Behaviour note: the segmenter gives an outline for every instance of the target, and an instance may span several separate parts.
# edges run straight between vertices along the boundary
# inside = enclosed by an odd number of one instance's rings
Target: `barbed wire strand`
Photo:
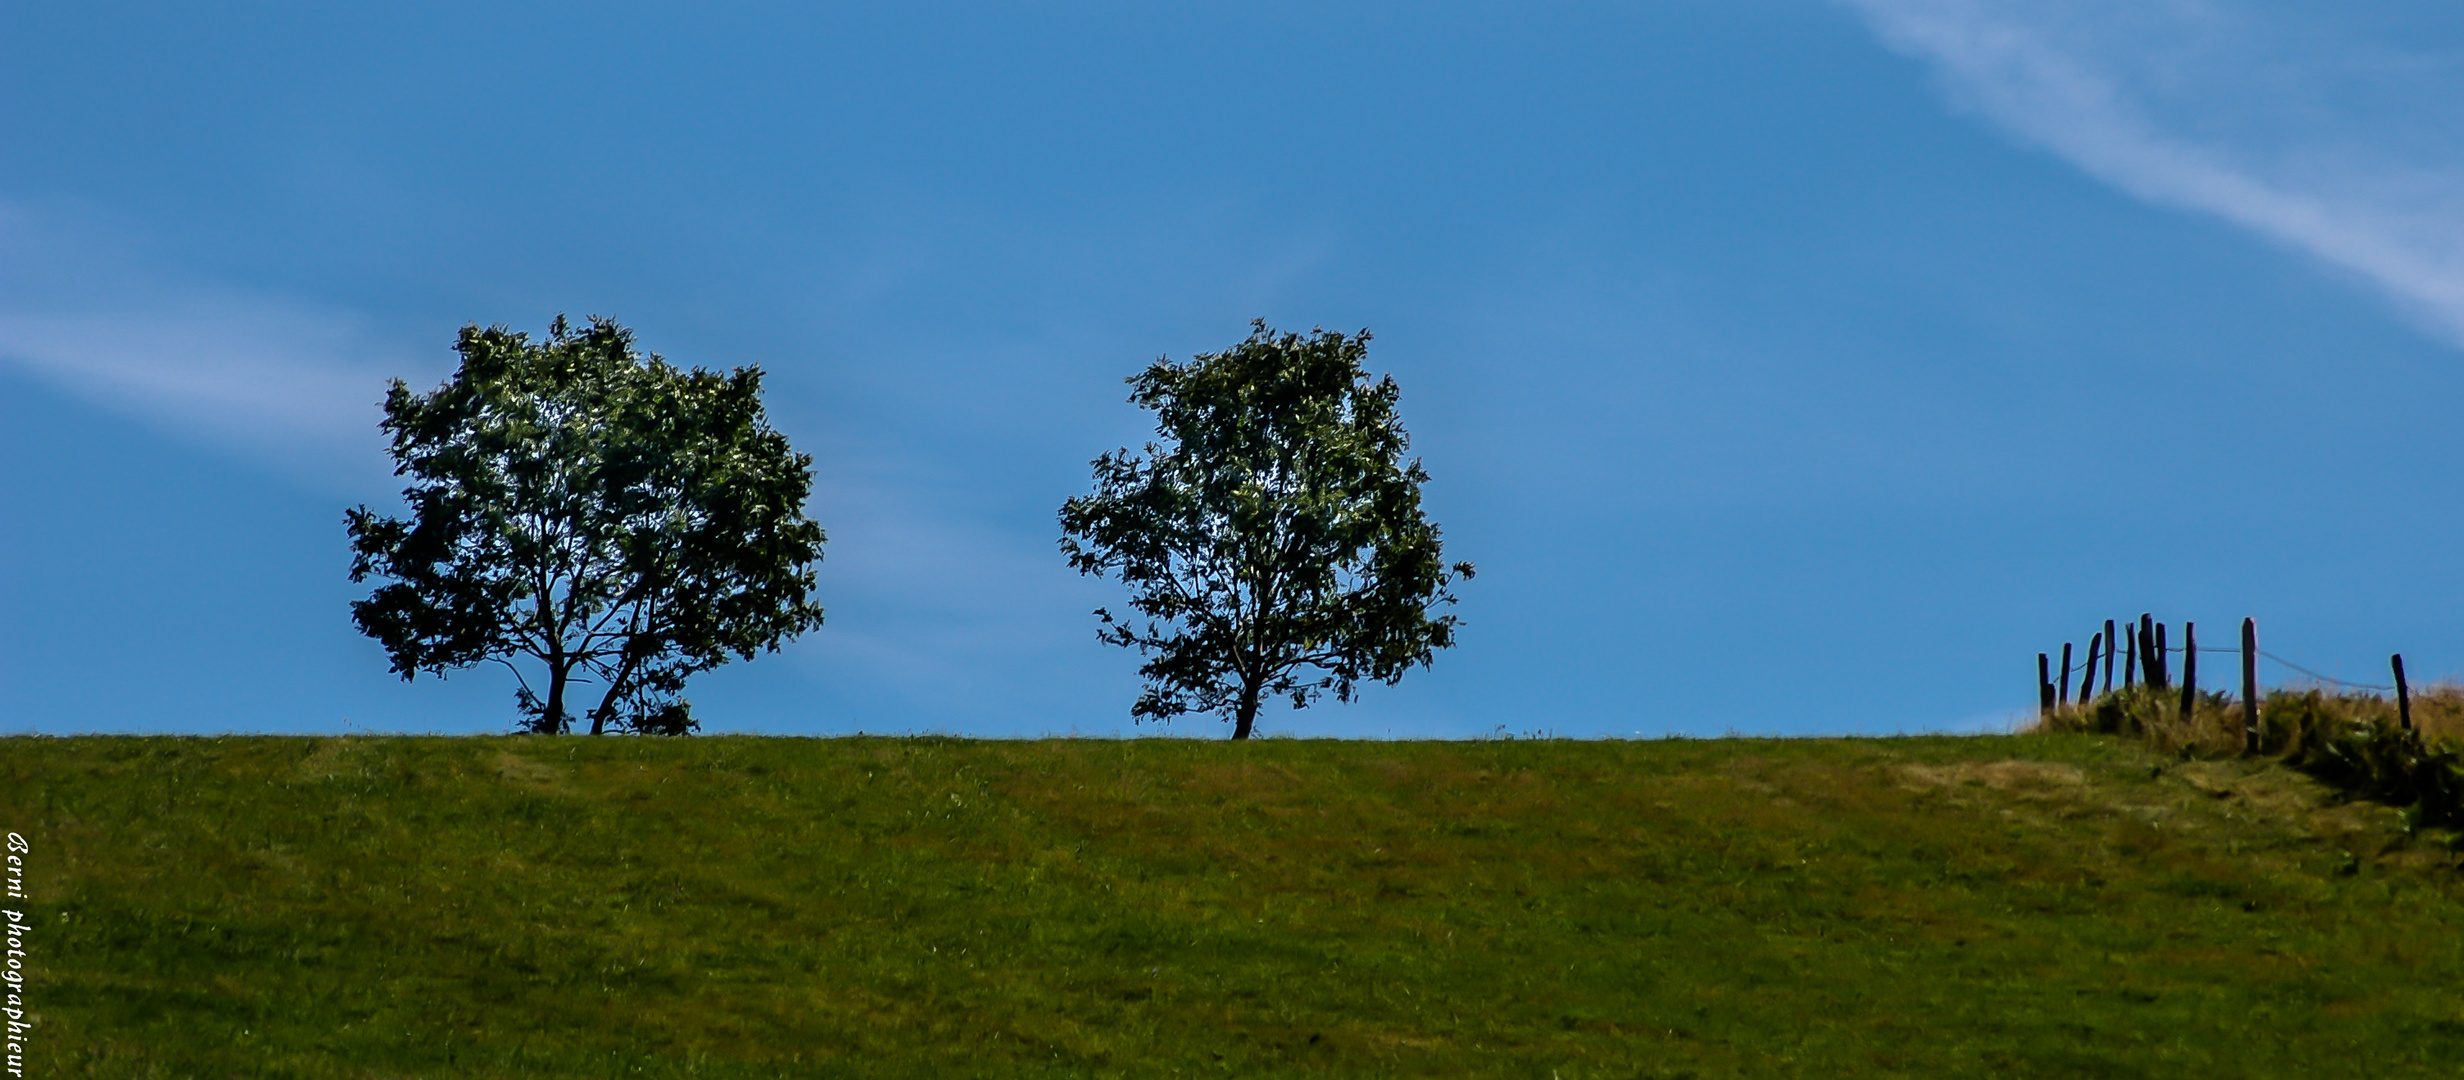
[[[2262,649],[2257,651],[2259,655],[2320,682],[2348,688],[2392,692],[2397,688],[2391,685],[2355,683],[2330,677]],[[2203,653],[2239,655],[2239,647],[2201,647],[2197,651]],[[2184,647],[2168,645],[2162,649],[2167,655],[2185,652]]]
[[[2396,688],[2390,685],[2351,682],[2327,676],[2263,649],[2258,651],[2259,655],[2321,682],[2351,688],[2393,692]],[[2238,655],[2240,651],[2238,647],[2200,647],[2197,652]],[[2184,652],[2183,647],[2167,645],[2164,650],[2168,654]]]

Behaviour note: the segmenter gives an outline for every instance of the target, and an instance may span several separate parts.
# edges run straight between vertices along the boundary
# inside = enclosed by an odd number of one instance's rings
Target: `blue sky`
[[[689,695],[712,730],[1128,734],[1136,658],[1096,643],[1090,614],[1119,588],[1070,573],[1055,548],[1059,502],[1088,488],[1088,460],[1147,433],[1120,380],[1152,360],[1230,345],[1249,321],[1374,331],[1371,367],[1395,374],[1451,556],[1475,560],[1460,648],[1354,705],[1268,711],[1263,730],[1301,735],[1845,733],[1995,728],[2032,708],[2034,654],[2144,609],[2219,640],[2253,615],[2271,652],[2365,683],[2400,649],[2415,676],[2464,676],[2464,424],[2464,13],[2429,3],[1701,2],[1556,5],[693,6],[5,5],[0,19],[0,731],[505,731],[513,685],[500,669],[403,684],[349,624],[343,508],[395,501],[375,422],[385,380],[442,381],[457,327],[606,313],[680,364],[766,367],[774,422],[818,461],[812,512],[832,535],[819,581],[829,623],[781,653],[700,676]],[[1216,720],[1187,718],[1161,733],[1219,737]]]

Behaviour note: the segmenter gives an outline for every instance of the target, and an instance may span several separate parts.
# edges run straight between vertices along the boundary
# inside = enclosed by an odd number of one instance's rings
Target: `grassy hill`
[[[2464,1049],[2464,883],[2444,833],[2411,833],[2388,807],[2345,802],[2280,766],[2163,757],[2107,737],[2051,736],[1866,740],[1456,743],[488,738],[0,739],[0,814],[32,843],[31,1077],[616,1077],[1355,1075],[1547,1077],[1807,1076],[2454,1076]]]

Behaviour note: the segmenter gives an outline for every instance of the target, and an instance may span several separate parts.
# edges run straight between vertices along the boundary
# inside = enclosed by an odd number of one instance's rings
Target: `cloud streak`
[[[388,375],[354,355],[364,351],[344,322],[330,315],[256,297],[209,298],[189,295],[158,306],[70,313],[0,312],[0,353],[47,381],[94,401],[265,450],[371,449],[374,445],[374,415]]]
[[[2219,7],[2188,0],[2090,0],[2029,4],[1957,0],[1845,0],[1892,49],[1931,63],[1952,101],[2143,201],[2214,215],[2346,270],[2378,287],[2446,340],[2464,346],[2464,149],[2456,135],[2464,115],[2464,54],[2428,51],[2406,32],[2407,13],[2390,5],[2362,3],[2304,10],[2260,4]]]
[[[61,225],[14,205],[0,204],[0,239],[13,254],[0,307],[0,361],[87,401],[208,443],[238,448],[293,476],[321,486],[359,487],[385,474],[378,406],[390,378],[442,377],[443,362],[418,362],[412,351],[375,335],[356,316],[282,296],[168,278],[140,267],[102,230]]]

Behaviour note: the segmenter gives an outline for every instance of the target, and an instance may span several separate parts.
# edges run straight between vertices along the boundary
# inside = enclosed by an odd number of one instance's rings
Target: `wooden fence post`
[[[2243,717],[2245,752],[2255,754],[2260,748],[2259,707],[2260,702],[2256,676],[2257,638],[2254,618],[2245,617],[2241,630],[2241,642]]]
[[[2079,701],[2083,706],[2093,698],[2099,652],[2103,642],[2102,634],[2092,634],[2087,653],[2080,686]]]
[[[2150,690],[2162,689],[2163,681],[2158,670],[2162,644],[2157,627],[2150,614],[2142,613],[2138,634],[2141,651],[2141,682]]]
[[[2194,713],[2196,690],[2196,660],[2195,625],[2185,620],[2184,629],[2184,655],[2183,676],[2180,697],[2180,714],[2186,724],[2190,721]]]
[[[2409,707],[2409,690],[2402,658],[2400,653],[2391,655],[2391,663],[2398,699],[2400,724],[2402,729],[2408,731],[2412,730]]]
[[[2067,707],[2070,699],[2070,676],[2072,668],[2072,643],[2065,642],[2062,649],[2061,679],[2057,686],[2058,694],[2057,702]]]
[[[2046,718],[2051,718],[2055,708],[2055,693],[2051,682],[2049,669],[2050,661],[2046,653],[2039,652],[2038,659],[2040,714]]]
[[[2125,661],[2124,672],[2124,689],[2131,689],[2137,685],[2137,670],[2142,653],[2142,649],[2135,626],[2128,626],[2126,630],[2129,646]]]
[[[2113,689],[2113,677],[2114,655],[2121,640],[2115,634],[2116,627],[2113,619],[2106,619],[2103,628],[2103,636],[2105,643],[2105,652],[2103,670],[2103,688],[2105,693],[2111,693]]]

